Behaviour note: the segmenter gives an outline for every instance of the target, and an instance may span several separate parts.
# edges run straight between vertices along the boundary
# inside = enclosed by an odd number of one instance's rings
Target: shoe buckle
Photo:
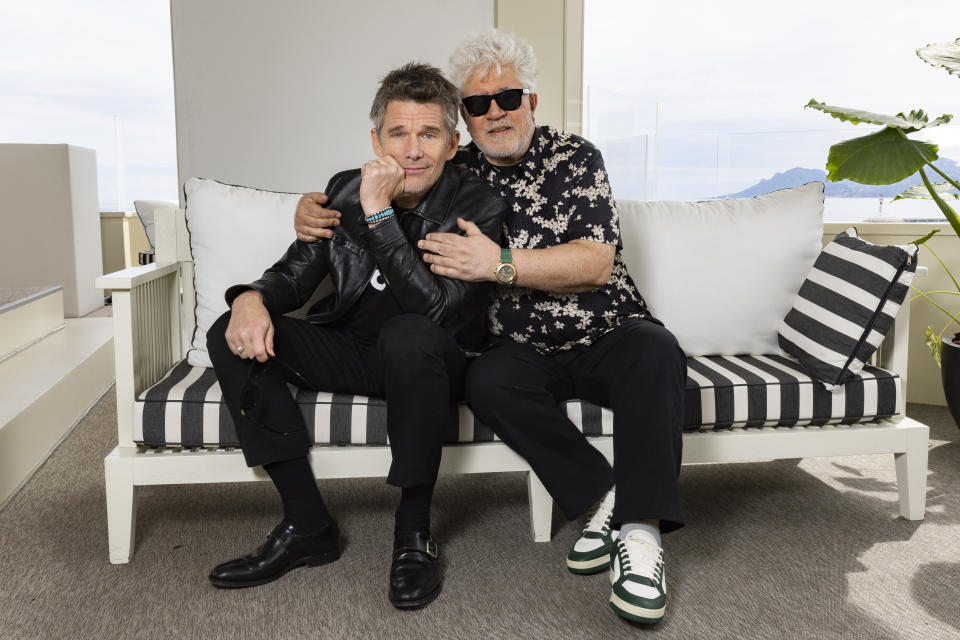
[[[425,549],[426,553],[436,559],[438,556],[438,547],[432,539],[428,539],[426,543],[426,547]]]

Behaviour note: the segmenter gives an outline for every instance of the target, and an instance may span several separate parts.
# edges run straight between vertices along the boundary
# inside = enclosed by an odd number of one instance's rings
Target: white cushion
[[[777,338],[779,325],[791,306],[803,281],[820,252],[823,229],[823,182],[814,182],[795,188],[781,190],[752,198],[692,202],[644,201],[619,200],[618,204],[623,242],[623,255],[632,276],[653,313],[672,331],[688,355],[728,354],[781,354]]]
[[[185,184],[186,207],[185,212],[194,262],[194,283],[196,294],[196,328],[187,361],[193,366],[212,366],[206,350],[206,333],[214,321],[228,309],[224,299],[225,290],[230,286],[253,281],[282,256],[289,245],[296,239],[293,227],[293,217],[300,194],[281,193],[224,184],[209,179],[191,178]]]
[[[173,201],[157,200],[135,200],[133,203],[137,214],[144,228],[147,239],[151,250],[155,250],[154,214],[156,210],[178,209],[178,203]]]

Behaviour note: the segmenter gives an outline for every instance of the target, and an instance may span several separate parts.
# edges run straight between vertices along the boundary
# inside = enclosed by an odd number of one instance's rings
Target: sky
[[[866,127],[840,123],[819,112],[802,109],[811,97],[828,103],[890,113],[921,107],[933,115],[960,112],[960,80],[919,61],[913,50],[929,42],[948,42],[960,37],[960,2],[875,0],[867,5],[823,0],[786,3],[753,0],[654,2],[647,0],[586,0],[584,70],[586,135],[603,149],[618,197],[700,198],[737,191],[792,166],[823,168],[830,144],[871,131]],[[93,148],[97,152],[102,210],[132,209],[132,199],[177,199],[176,148],[168,0],[34,0],[30,3],[0,0],[0,142],[66,143]],[[921,137],[941,144],[941,154],[960,161],[960,124],[924,131]],[[118,160],[122,160],[122,175],[118,181]]]
[[[167,0],[32,0],[28,2],[0,1],[0,143],[67,143],[97,150],[101,210],[132,210],[132,199],[177,199],[176,151],[169,4]],[[123,180],[117,181],[118,156],[124,160]]]
[[[618,197],[694,199],[735,192],[793,166],[824,169],[829,145],[877,129],[840,122],[818,111],[802,108],[812,98],[831,104],[891,114],[921,107],[934,117],[946,112],[960,116],[960,79],[921,61],[913,51],[930,42],[952,42],[960,36],[960,2],[875,0],[867,4],[817,0],[789,3],[750,0],[666,2],[615,0],[586,0],[584,56],[585,136],[598,143],[607,160]],[[953,124],[914,135],[940,144],[942,154],[960,161],[960,127]],[[648,181],[643,181],[645,158]]]

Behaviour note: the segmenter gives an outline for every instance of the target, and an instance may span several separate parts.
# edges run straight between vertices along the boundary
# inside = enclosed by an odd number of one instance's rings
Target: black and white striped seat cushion
[[[688,374],[684,429],[710,430],[743,427],[760,427],[814,425],[841,423],[847,424],[885,418],[896,414],[902,391],[900,378],[896,374],[868,365],[841,387],[831,392],[818,381],[807,374],[797,361],[778,355],[752,356],[701,356],[688,358]]]
[[[840,390],[830,393],[802,370],[797,362],[781,356],[704,356],[688,358],[685,430],[862,422],[895,415],[901,392],[900,379],[894,374],[869,366]],[[213,368],[192,367],[182,360],[156,385],[141,393],[136,402],[134,421],[134,442],[154,446],[236,446],[238,442],[230,414],[223,403]],[[364,396],[299,390],[294,391],[312,443],[387,445],[386,402]],[[581,431],[590,436],[613,435],[613,414],[609,409],[576,399],[562,403],[568,416]],[[447,435],[447,443],[485,442],[498,439],[489,428],[477,421],[466,406],[460,405],[458,430]]]

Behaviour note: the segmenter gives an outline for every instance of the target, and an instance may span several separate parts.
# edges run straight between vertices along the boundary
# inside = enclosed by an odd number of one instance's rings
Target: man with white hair
[[[566,558],[570,572],[589,575],[610,568],[610,607],[627,619],[649,623],[662,619],[667,601],[660,533],[682,526],[678,481],[681,458],[686,359],[674,336],[650,315],[623,262],[617,210],[599,149],[581,137],[535,123],[537,63],[530,44],[494,29],[464,41],[451,56],[451,79],[461,90],[461,114],[473,139],[455,158],[498,190],[510,205],[502,248],[467,221],[459,224],[466,235],[430,233],[418,245],[433,273],[466,281],[494,281],[500,285],[487,315],[492,338],[467,371],[467,400],[477,417],[527,460],[568,519],[578,518],[599,500],[599,504]],[[575,397],[614,409],[614,468],[567,417],[559,403]],[[320,236],[337,214],[322,208],[323,194],[307,194],[298,207],[295,225],[301,241]]]

